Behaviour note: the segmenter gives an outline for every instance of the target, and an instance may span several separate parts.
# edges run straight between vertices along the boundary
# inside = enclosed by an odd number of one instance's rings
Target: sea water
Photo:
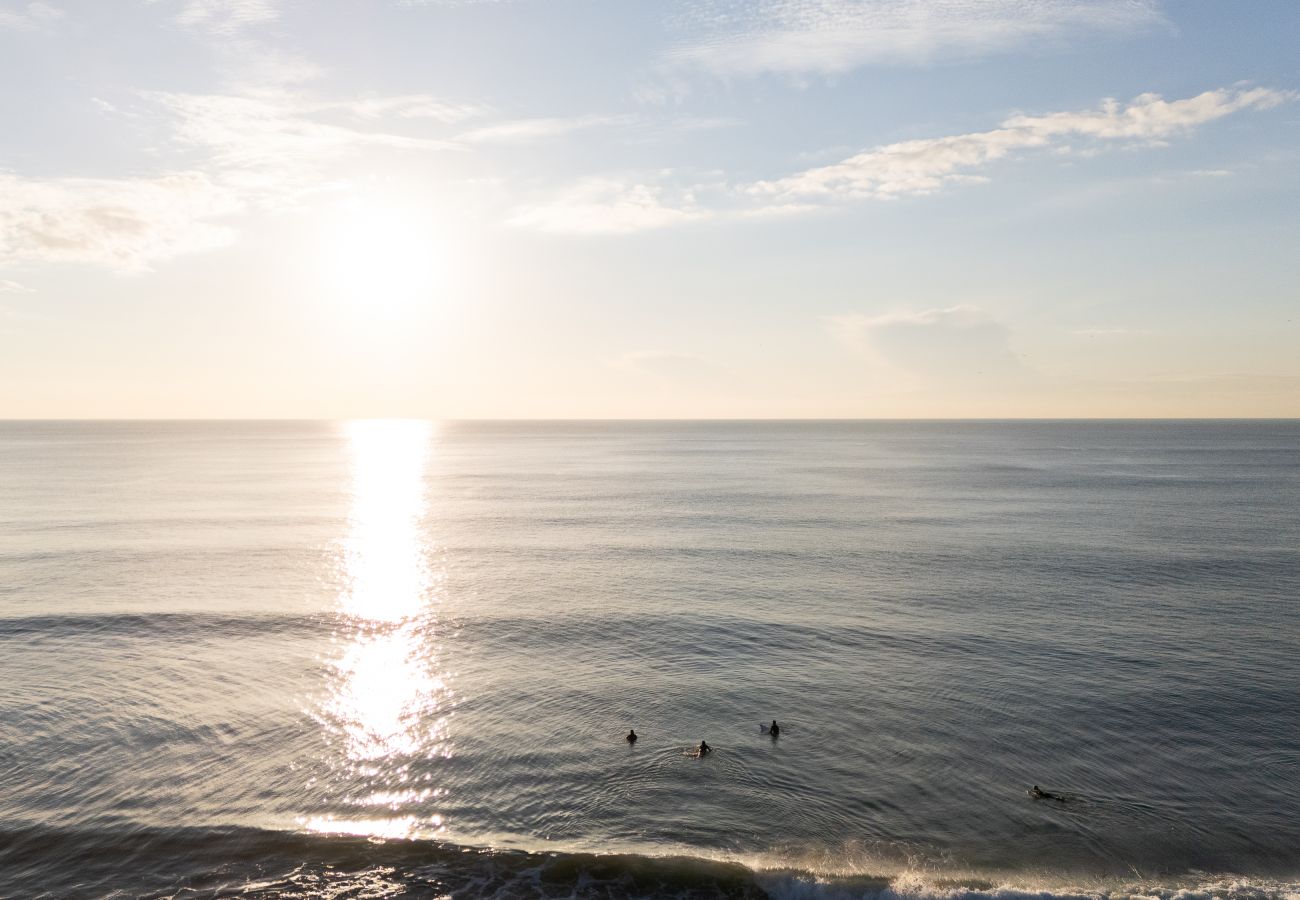
[[[455,423],[366,422],[0,423],[0,896],[1020,896],[1028,894],[1295,897],[1300,887],[1300,422],[837,422]],[[704,739],[716,750],[700,759],[689,752]],[[1032,798],[1031,784],[1063,799]],[[759,733],[774,718],[780,738]]]

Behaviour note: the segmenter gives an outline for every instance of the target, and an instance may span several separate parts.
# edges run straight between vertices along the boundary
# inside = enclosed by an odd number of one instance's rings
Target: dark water
[[[1300,423],[0,423],[0,896],[944,896],[1300,897]],[[701,760],[687,754],[703,738],[717,751]],[[758,733],[775,716],[783,726],[777,741]],[[1028,797],[1033,783],[1065,800]]]

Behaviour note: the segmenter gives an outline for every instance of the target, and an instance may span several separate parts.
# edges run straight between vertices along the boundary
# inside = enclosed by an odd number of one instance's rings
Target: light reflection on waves
[[[331,770],[321,788],[334,811],[301,819],[310,830],[390,837],[435,833],[444,827],[443,818],[429,807],[443,792],[435,762],[451,756],[450,723],[455,699],[442,665],[441,630],[433,606],[440,581],[431,570],[423,523],[426,513],[425,467],[432,443],[432,427],[428,422],[376,421],[349,424],[353,487],[347,535],[341,543],[342,588],[339,597],[338,652],[328,667],[329,692],[318,713],[333,754]]]
[[[341,738],[347,758],[367,772],[379,772],[387,762],[410,756],[446,755],[448,717],[442,714],[451,697],[447,682],[439,672],[433,632],[412,621],[391,629],[357,630],[332,668],[336,682],[325,708],[325,719]]]
[[[345,587],[339,598],[342,613],[364,621],[397,622],[420,613],[429,602],[432,579],[420,526],[426,509],[424,475],[433,428],[428,422],[378,421],[350,423],[349,430],[353,474],[352,501],[347,537],[343,540]]]

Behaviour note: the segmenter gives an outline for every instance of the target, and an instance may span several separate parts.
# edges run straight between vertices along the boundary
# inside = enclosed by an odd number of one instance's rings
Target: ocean
[[[1300,898],[1300,421],[887,422],[8,422],[0,423],[0,897],[541,897],[1282,898]]]

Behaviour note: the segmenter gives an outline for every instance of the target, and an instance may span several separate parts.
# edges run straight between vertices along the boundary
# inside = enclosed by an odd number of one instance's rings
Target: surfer
[[[638,737],[634,730],[635,729],[630,729],[626,737],[626,741],[630,744],[635,743],[638,739]]]
[[[780,728],[775,719],[773,719],[768,731],[769,734],[774,738],[778,737],[780,733]]]
[[[702,740],[698,749],[698,756],[702,757],[711,752],[712,752],[712,748],[704,741]]]
[[[1059,795],[1044,791],[1037,785],[1034,784],[1029,792],[1031,796],[1037,799],[1049,799],[1064,802],[1065,798]]]

